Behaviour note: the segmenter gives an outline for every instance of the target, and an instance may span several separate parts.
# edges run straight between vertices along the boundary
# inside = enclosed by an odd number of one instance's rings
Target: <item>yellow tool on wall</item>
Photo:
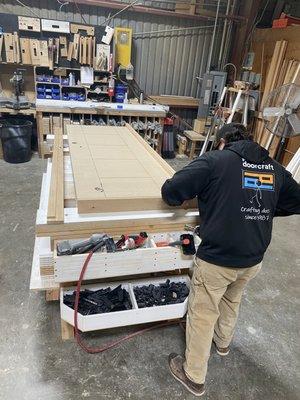
[[[115,55],[115,65],[119,64],[123,67],[128,67],[131,63],[131,58],[132,36],[132,29],[128,28],[116,27],[114,33]]]

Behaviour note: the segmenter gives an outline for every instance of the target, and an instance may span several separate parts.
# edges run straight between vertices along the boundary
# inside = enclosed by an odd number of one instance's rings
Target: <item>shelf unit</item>
[[[75,82],[80,81],[80,68],[57,68],[53,71],[46,67],[42,67],[36,66],[34,69],[34,79],[36,98],[39,99],[66,100],[84,101],[88,99],[100,101],[109,101],[108,90],[108,79],[109,71],[93,71],[94,77],[94,83],[89,86],[85,85],[69,85],[68,82],[70,72],[74,75]]]
[[[127,123],[131,124],[135,129],[136,123],[144,129],[136,129],[139,134],[160,154],[163,135],[149,127],[163,127],[164,119],[166,112],[149,112],[137,110],[136,111],[120,110],[116,109],[112,110],[92,110],[80,108],[81,102],[78,102],[78,109],[70,110],[63,108],[53,107],[49,108],[45,107],[38,107],[36,115],[39,147],[39,153],[42,158],[47,157],[51,155],[52,147],[52,136],[59,132],[66,135],[66,125],[70,124],[91,125],[116,125],[121,126]],[[51,136],[51,140],[47,141],[47,136]],[[55,106],[56,101],[52,102]],[[153,124],[148,126],[148,123]]]

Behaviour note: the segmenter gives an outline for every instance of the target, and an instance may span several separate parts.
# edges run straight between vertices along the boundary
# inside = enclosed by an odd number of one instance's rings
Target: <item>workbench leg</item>
[[[195,152],[196,148],[196,142],[192,141],[190,153],[189,158],[192,160],[194,157]]]
[[[74,327],[65,321],[61,319],[61,332],[62,340],[69,340],[74,338]]]
[[[38,146],[38,152],[40,157],[43,158],[44,158],[44,153],[43,146],[44,148],[43,139],[43,121],[42,112],[38,112],[37,110],[36,115],[37,134]]]
[[[51,290],[46,290],[45,297],[47,302],[48,301],[58,301],[59,299],[60,293],[59,289],[53,289]]]

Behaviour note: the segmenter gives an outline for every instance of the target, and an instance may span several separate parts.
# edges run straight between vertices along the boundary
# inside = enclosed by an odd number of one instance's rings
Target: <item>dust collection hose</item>
[[[81,337],[80,332],[78,328],[78,312],[80,293],[81,286],[86,270],[96,248],[90,251],[87,256],[84,263],[77,283],[75,295],[74,316],[74,328],[75,338],[79,346],[86,352],[92,354],[101,353],[109,349],[113,348],[126,341],[134,337],[150,331],[154,329],[176,324],[180,324],[180,327],[183,328],[182,323],[185,323],[185,320],[181,319],[180,320],[168,321],[150,326],[132,333],[121,338],[117,340],[107,344],[101,347],[90,347],[84,343]]]

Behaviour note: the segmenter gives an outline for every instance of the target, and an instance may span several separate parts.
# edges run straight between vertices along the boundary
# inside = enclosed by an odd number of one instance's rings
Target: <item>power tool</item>
[[[145,232],[140,232],[140,234],[138,235],[122,235],[121,237],[116,243],[117,248],[120,249],[124,250],[131,249],[135,249],[140,247],[144,244],[148,237],[148,234]]]
[[[191,234],[183,234],[181,235],[180,236],[180,240],[172,242],[163,241],[155,243],[157,247],[174,246],[180,246],[184,255],[194,255],[196,252],[194,241],[194,236]]]

